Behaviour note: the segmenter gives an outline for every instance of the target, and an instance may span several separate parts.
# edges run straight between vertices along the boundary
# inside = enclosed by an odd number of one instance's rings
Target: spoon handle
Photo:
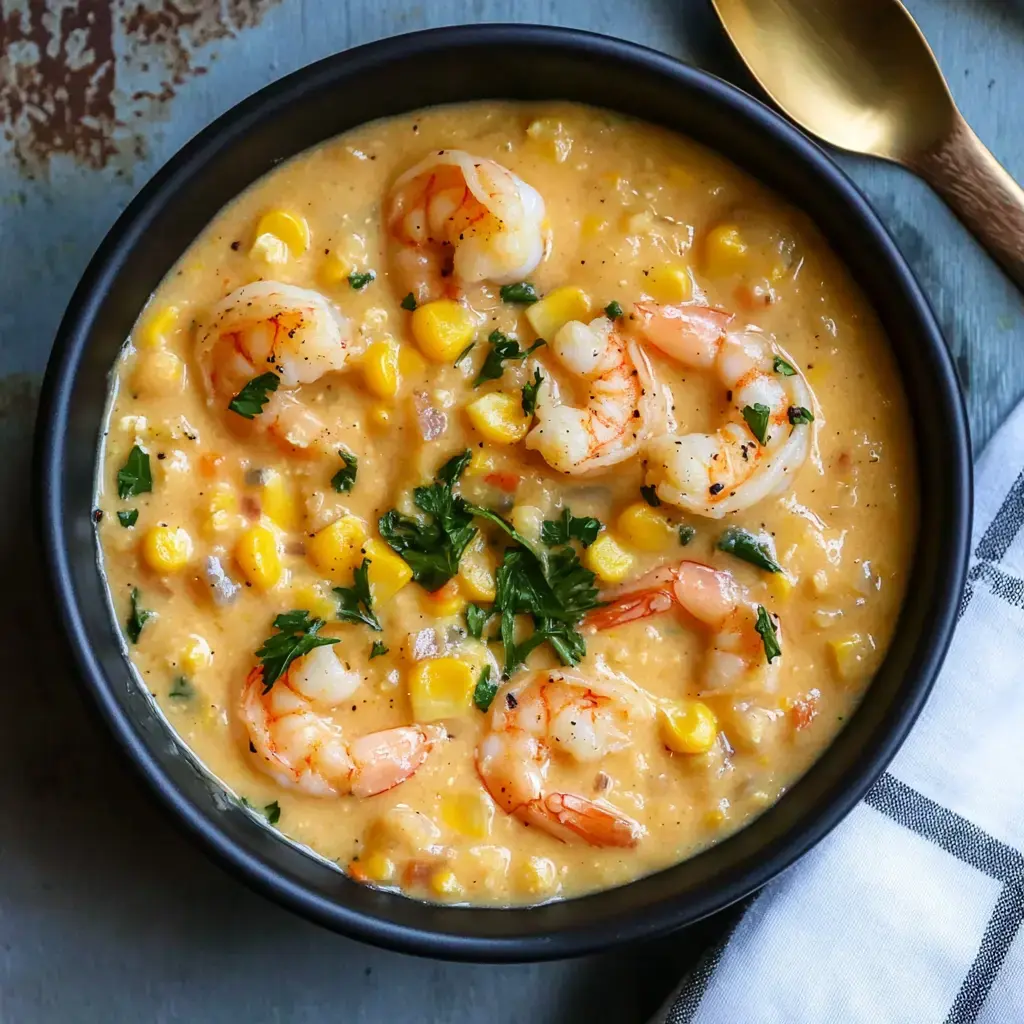
[[[939,143],[912,161],[912,168],[934,188],[1020,289],[1024,292],[1024,191],[996,159],[957,111],[950,131]]]

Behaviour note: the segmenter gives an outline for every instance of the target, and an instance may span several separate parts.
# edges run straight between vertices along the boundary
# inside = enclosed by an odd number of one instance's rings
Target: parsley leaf
[[[778,639],[776,628],[768,612],[764,607],[759,605],[757,609],[757,620],[755,626],[756,632],[761,636],[766,658],[769,664],[777,657],[781,656],[781,649]]]
[[[341,493],[351,491],[356,481],[358,470],[358,460],[355,455],[341,448],[337,453],[343,462],[343,468],[336,472],[331,480],[331,484],[335,491]]]
[[[499,688],[498,682],[491,680],[491,664],[483,667],[473,693],[473,702],[477,708],[483,712],[488,710]]]
[[[522,388],[522,398],[521,402],[524,415],[528,416],[532,416],[535,412],[539,388],[544,379],[538,366],[534,373],[534,378],[532,382],[528,381]]]
[[[133,527],[137,522],[139,513],[137,509],[130,509],[117,512],[117,517],[122,527],[127,528]]]
[[[768,544],[759,540],[755,535],[739,527],[731,526],[724,531],[717,544],[719,550],[732,555],[771,573],[781,573],[782,568],[776,560]]]
[[[128,637],[132,644],[137,644],[144,626],[149,619],[153,616],[153,612],[143,609],[139,604],[140,592],[138,588],[133,588],[130,597],[130,612],[126,624],[126,630]]]
[[[696,529],[692,526],[684,524],[679,526],[678,531],[679,541],[682,546],[687,546],[696,536]]]
[[[124,465],[117,474],[118,497],[123,500],[144,493],[152,491],[152,480],[149,455],[136,444],[131,448]]]
[[[541,538],[544,544],[550,547],[566,544],[572,539],[579,540],[585,548],[595,541],[602,527],[601,521],[593,517],[578,517],[571,514],[570,508],[564,508],[560,519],[552,521],[545,520],[542,525]]]
[[[791,376],[796,375],[796,369],[788,362],[780,356],[776,355],[773,361],[773,371],[783,376]]]
[[[490,334],[487,339],[491,347],[477,376],[473,383],[474,388],[487,381],[500,379],[504,371],[503,362],[511,360],[521,360],[546,343],[543,339],[538,339],[525,351],[521,349],[518,340],[495,329]]]
[[[276,825],[280,819],[281,813],[281,809],[278,801],[274,801],[263,808],[263,812],[269,824]]]
[[[168,696],[175,699],[188,700],[194,695],[194,688],[185,676],[177,676],[173,682],[171,687],[168,692]]]
[[[473,603],[469,603],[465,610],[465,616],[468,634],[475,639],[481,639],[484,627],[491,614],[491,612],[481,608]]]
[[[401,301],[400,305],[404,309],[411,312],[416,310],[417,306],[416,299],[413,292],[409,292]]]
[[[615,320],[621,318],[624,314],[623,308],[618,301],[612,301],[604,309],[605,315],[610,319]]]
[[[381,641],[375,640],[372,645],[369,660],[385,655],[389,652],[389,648]]]
[[[228,405],[228,409],[247,419],[251,420],[262,412],[272,393],[277,390],[280,380],[276,373],[269,371],[248,381]]]
[[[539,297],[533,284],[526,281],[502,286],[500,290],[500,295],[503,302],[528,305],[538,301]]]
[[[771,413],[770,407],[760,403],[755,403],[754,405],[742,407],[742,415],[752,433],[763,447],[766,443],[767,431]]]
[[[808,424],[814,421],[814,417],[810,410],[803,407],[791,406],[787,412],[789,421],[793,426]]]
[[[381,624],[372,607],[372,595],[369,584],[368,571],[371,561],[364,557],[360,566],[354,570],[354,584],[352,588],[335,587],[334,592],[339,598],[338,618],[342,621],[352,623],[364,623],[377,632],[382,630]]]
[[[351,288],[358,291],[363,289],[376,278],[376,273],[372,270],[360,273],[353,270],[348,276],[348,282]]]
[[[458,355],[454,361],[453,365],[456,369],[469,355],[474,348],[476,343],[475,341],[471,341]]]
[[[320,646],[338,643],[338,638],[324,637],[316,635],[325,623],[323,619],[311,618],[308,611],[299,609],[277,615],[272,625],[279,632],[269,637],[255,653],[262,663],[264,694],[269,692],[277,680],[293,661]]]
[[[653,507],[657,507],[661,505],[661,501],[656,492],[656,487],[653,485],[640,486],[640,493],[647,505]]]

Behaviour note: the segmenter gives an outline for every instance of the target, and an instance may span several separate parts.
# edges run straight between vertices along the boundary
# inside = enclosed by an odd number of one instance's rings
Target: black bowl
[[[38,422],[35,483],[45,561],[56,606],[87,689],[115,737],[169,810],[221,863],[260,891],[315,921],[355,937],[399,950],[466,960],[534,960],[575,955],[664,934],[713,913],[754,891],[806,852],[848,813],[890,761],[922,707],[947,648],[960,600],[970,532],[971,488],[968,427],[951,360],[932,314],[901,255],[863,197],[823,152],[766,107],[720,80],[650,50],[591,34],[548,28],[494,25],[429,31],[378,42],[323,60],[261,91],[219,119],[170,161],[124,212],[92,260],[61,325],[46,376]],[[178,744],[130,674],[108,609],[91,516],[96,462],[111,368],[144,302],[186,247],[222,206],[281,161],[363,122],[437,104],[489,98],[575,100],[623,112],[680,131],[724,155],[807,213],[851,271],[880,317],[897,357],[916,433],[921,496],[920,531],[907,597],[890,650],[861,707],[825,754],[780,802],[739,833],[681,865],[603,893],[535,908],[488,909],[433,906],[358,885],[239,812]]]

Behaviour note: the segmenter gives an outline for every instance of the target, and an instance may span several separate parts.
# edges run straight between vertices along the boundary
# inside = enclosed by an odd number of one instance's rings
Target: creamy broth
[[[434,109],[361,127],[281,166],[223,210],[185,253],[143,311],[117,366],[97,490],[102,561],[132,663],[179,736],[214,775],[276,828],[362,881],[445,902],[532,903],[608,888],[676,863],[733,833],[777,800],[821,753],[861,699],[891,640],[912,559],[917,518],[911,432],[894,360],[870,308],[809,221],[734,167],[685,138],[605,112],[576,106],[490,103]],[[481,780],[476,753],[492,722],[544,691],[561,664],[550,641],[533,651],[484,713],[481,673],[497,684],[505,657],[495,614],[483,627],[483,641],[467,637],[467,603],[490,610],[496,569],[511,538],[481,518],[454,582],[433,594],[405,574],[377,528],[384,512],[415,513],[411,489],[430,484],[445,461],[465,450],[472,453],[454,492],[509,519],[541,551],[540,522],[558,521],[563,509],[603,524],[598,542],[570,545],[609,601],[652,569],[690,560],[732,575],[739,591],[749,672],[737,685],[709,685],[716,630],[677,606],[596,632],[581,626],[587,652],[569,677],[594,682],[591,704],[612,700],[618,738],[596,759],[578,760],[550,734],[526,750],[549,760],[544,793],[575,794],[599,814],[588,837],[509,814]],[[588,474],[562,473],[522,441],[522,389],[540,374],[559,383],[562,400],[584,407],[587,396],[549,343],[474,388],[497,330],[529,347],[542,324],[599,317],[613,301],[623,310],[611,330],[642,344],[679,435],[714,431],[732,419],[733,396],[712,369],[687,367],[644,340],[637,303],[709,307],[735,314],[727,330],[756,327],[788,357],[771,371],[783,387],[789,358],[814,395],[803,430],[810,452],[777,493],[718,519],[641,492],[653,468],[644,451]],[[502,300],[499,285],[486,280],[453,292],[471,318],[474,347],[458,361],[430,346],[424,297],[413,314],[409,279],[388,228],[388,194],[399,175],[434,152],[453,148],[498,162],[536,190],[545,202],[544,257],[524,275],[543,301],[535,306]],[[353,739],[429,717],[437,735],[415,773],[379,795],[318,794],[268,772],[241,707],[262,644],[275,634],[274,617],[300,608],[326,621],[318,635],[341,641],[318,649],[359,678],[351,697],[315,713]],[[315,290],[352,325],[345,368],[266,398],[294,397],[324,428],[310,440],[306,423],[277,429],[235,413],[207,377],[199,349],[224,296],[259,279]],[[382,628],[338,620],[334,587],[352,589],[364,556],[377,561],[373,606]],[[716,546],[732,526],[748,530],[783,572],[770,572]],[[466,408],[491,393],[511,396],[512,411],[496,426]],[[605,845],[601,807],[630,822],[628,840]],[[348,491],[342,450],[358,460]],[[529,633],[529,615],[516,619],[520,639]],[[769,633],[782,650],[769,664]]]

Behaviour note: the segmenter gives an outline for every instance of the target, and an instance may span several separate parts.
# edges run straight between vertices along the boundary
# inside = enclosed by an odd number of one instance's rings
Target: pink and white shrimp
[[[328,797],[350,794],[363,799],[386,791],[409,779],[424,762],[434,745],[447,737],[445,728],[435,725],[411,725],[379,731],[349,740],[338,725],[326,718],[324,712],[346,701],[360,684],[359,674],[345,669],[329,646],[322,646],[291,663],[268,692],[264,692],[262,667],[256,666],[249,674],[240,701],[240,714],[260,768],[280,784],[314,796]]]
[[[550,788],[547,780],[553,752],[580,762],[593,762],[630,745],[629,726],[635,720],[649,720],[654,714],[653,704],[640,689],[620,675],[595,680],[578,673],[558,670],[534,672],[525,678],[505,685],[495,696],[488,729],[477,750],[477,769],[486,789],[503,810],[565,842],[580,840],[599,847],[636,847],[645,832],[641,824],[606,801]]]
[[[732,315],[715,309],[694,305],[664,306],[640,303],[635,308],[643,338],[665,354],[692,368],[712,370],[729,394],[730,420],[713,433],[665,434],[652,440],[646,448],[646,484],[654,486],[661,500],[705,517],[718,518],[747,508],[788,488],[811,450],[816,428],[812,413],[816,407],[810,388],[793,360],[766,336],[754,330],[726,331]],[[758,423],[758,416],[764,420],[758,436],[750,422]]]

